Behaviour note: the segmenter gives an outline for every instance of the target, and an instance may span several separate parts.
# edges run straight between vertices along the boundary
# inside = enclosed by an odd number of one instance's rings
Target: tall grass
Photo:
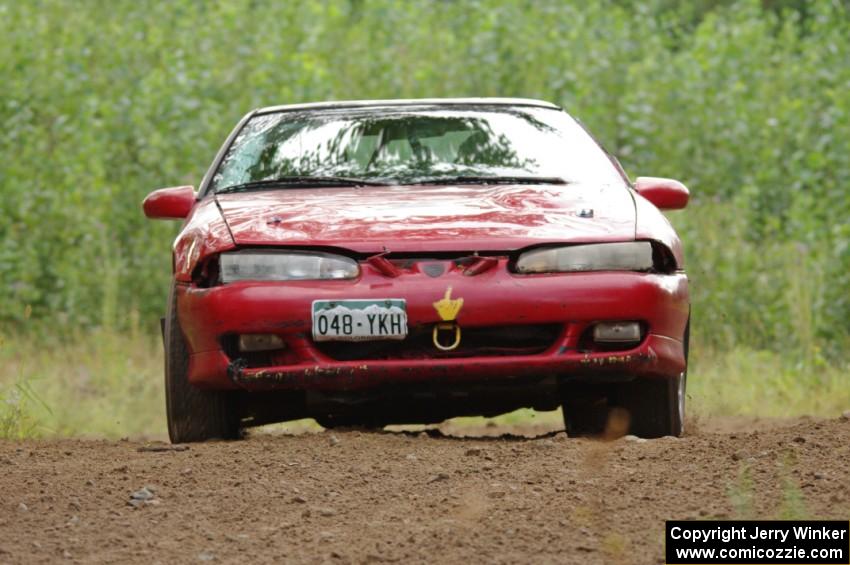
[[[165,436],[165,422],[162,377],[163,360],[161,342],[150,334],[91,331],[59,339],[33,332],[29,335],[5,340],[0,348],[0,438],[64,435],[95,437],[149,436]]]

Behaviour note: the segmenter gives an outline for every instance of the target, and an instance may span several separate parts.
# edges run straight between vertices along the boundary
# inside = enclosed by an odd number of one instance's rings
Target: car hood
[[[288,189],[217,195],[217,202],[237,245],[299,245],[339,247],[365,253],[389,250],[393,252],[442,251],[507,251],[539,243],[631,240],[635,235],[635,203],[626,186],[570,185],[521,185],[407,186]]]

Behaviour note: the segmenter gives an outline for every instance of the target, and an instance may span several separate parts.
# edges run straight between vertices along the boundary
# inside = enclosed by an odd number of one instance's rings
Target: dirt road
[[[516,436],[461,438],[443,434],[338,431],[297,435],[255,435],[242,442],[193,445],[182,451],[156,451],[165,445],[81,440],[0,442],[0,563],[58,562],[168,563],[183,562],[315,562],[662,563],[664,519],[697,517],[802,517],[848,519],[850,515],[850,419],[822,421],[799,420],[772,427],[748,422],[697,423],[686,438],[643,441],[627,438],[609,442],[567,439],[563,433],[542,429],[463,429],[465,435],[536,434],[534,439]]]

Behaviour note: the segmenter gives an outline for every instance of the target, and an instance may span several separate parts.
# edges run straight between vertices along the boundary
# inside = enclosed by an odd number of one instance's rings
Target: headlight
[[[610,270],[625,271],[646,271],[653,267],[652,245],[648,242],[631,242],[576,245],[535,250],[522,254],[516,264],[517,271],[521,273],[533,273]]]
[[[317,253],[249,251],[234,253],[224,253],[220,255],[220,270],[222,283],[228,283],[242,280],[267,281],[318,280],[353,279],[359,275],[359,265],[355,260],[342,256]]]

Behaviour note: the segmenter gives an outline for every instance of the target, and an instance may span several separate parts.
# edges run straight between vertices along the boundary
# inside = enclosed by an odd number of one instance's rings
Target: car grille
[[[448,358],[487,356],[533,355],[541,353],[553,345],[563,326],[550,324],[551,325],[532,325],[462,328],[462,337],[460,345],[452,351],[441,351],[434,346],[432,339],[433,327],[419,328],[411,328],[410,333],[405,340],[395,341],[325,342],[320,342],[313,344],[319,351],[337,361]]]

